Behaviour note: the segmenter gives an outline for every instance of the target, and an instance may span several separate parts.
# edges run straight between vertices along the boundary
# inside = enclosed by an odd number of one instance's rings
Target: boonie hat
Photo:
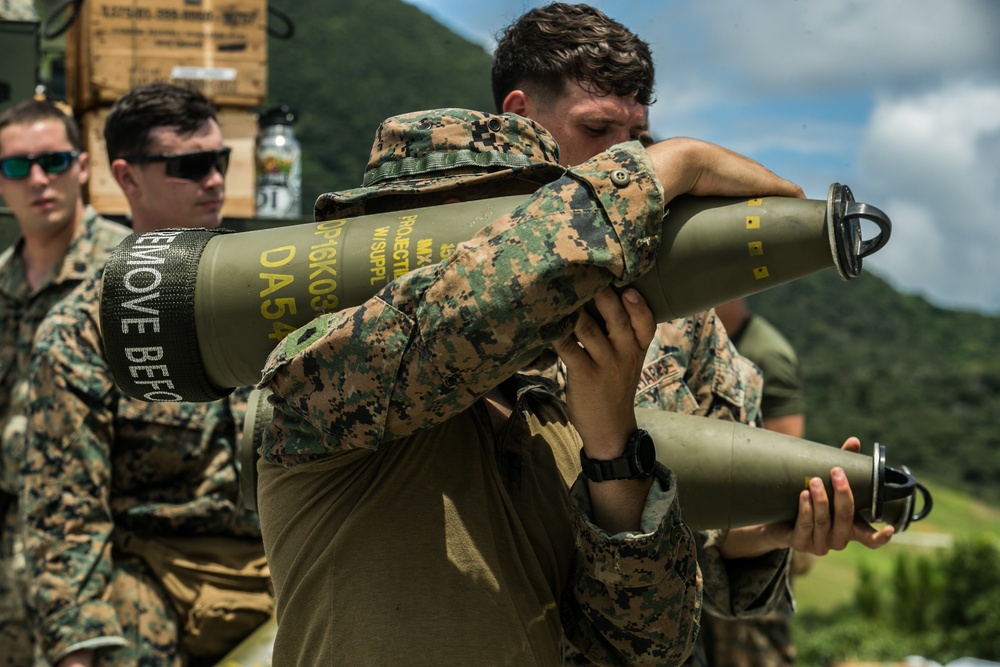
[[[388,118],[379,125],[361,188],[324,194],[317,199],[315,210],[316,221],[366,214],[365,203],[382,196],[438,192],[481,183],[518,179],[542,185],[555,180],[566,172],[558,163],[558,147],[551,134],[532,120],[511,113],[495,114],[457,108],[445,108],[404,114]]]

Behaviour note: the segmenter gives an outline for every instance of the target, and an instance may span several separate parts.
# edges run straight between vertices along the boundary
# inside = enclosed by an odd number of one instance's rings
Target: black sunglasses
[[[143,154],[124,157],[127,162],[139,164],[158,162],[164,162],[166,175],[172,177],[195,181],[200,181],[210,174],[213,167],[218,170],[220,174],[224,176],[228,168],[231,148],[225,147],[220,149],[176,154]]]
[[[0,172],[5,178],[15,180],[25,179],[30,175],[32,164],[38,164],[46,174],[55,175],[66,173],[80,154],[78,150],[41,153],[36,155],[20,155],[0,159]]]

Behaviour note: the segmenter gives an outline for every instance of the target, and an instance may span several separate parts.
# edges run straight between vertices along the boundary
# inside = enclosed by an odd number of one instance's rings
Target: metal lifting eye
[[[880,250],[888,241],[891,234],[891,222],[886,214],[876,207],[865,203],[852,202],[847,205],[844,216],[845,220],[857,220],[866,219],[876,224],[879,228],[879,233],[871,239],[861,242],[858,251],[859,258],[864,258]]]
[[[849,187],[835,182],[830,187],[828,197],[828,216],[831,227],[831,242],[835,245],[839,262],[838,270],[843,278],[850,279],[860,275],[863,258],[875,253],[887,243],[891,234],[891,222],[886,214],[875,206],[856,202]],[[878,234],[871,239],[862,240],[861,220],[869,220],[879,228]]]

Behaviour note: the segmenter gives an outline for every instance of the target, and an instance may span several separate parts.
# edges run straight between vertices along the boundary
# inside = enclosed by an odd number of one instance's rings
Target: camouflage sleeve
[[[744,383],[746,399],[744,403],[744,413],[743,418],[739,420],[743,423],[756,426],[762,426],[763,410],[763,377],[759,368],[749,359],[734,349],[733,362],[737,373]]]
[[[697,414],[713,418],[751,424],[759,409],[761,378],[755,367],[739,355],[714,311],[706,311],[692,317],[690,326],[696,328],[695,344],[685,378],[688,385],[694,388],[698,407]]]
[[[93,343],[97,335],[95,323],[82,314],[79,320],[63,312],[48,319],[41,326],[31,372],[28,448],[22,471],[21,501],[24,548],[30,576],[29,598],[44,653],[52,663],[75,648],[126,644],[113,607],[101,597],[112,575],[111,538],[112,524],[109,493],[111,486],[110,447],[113,412],[105,400],[112,388],[96,345],[73,345],[69,332],[77,330],[82,338]]]
[[[793,604],[789,577],[792,553],[790,549],[775,550],[755,558],[724,559],[719,552],[719,547],[726,531],[714,530],[698,533],[698,560],[704,579],[704,601],[705,611],[719,617],[729,619],[758,617],[776,609],[782,600]]]
[[[577,510],[576,526],[579,562],[561,605],[564,632],[569,641],[593,663],[605,665],[652,665],[681,664],[693,649],[699,625],[702,600],[701,579],[694,540],[689,528],[682,522],[676,496],[676,479],[671,470],[657,463],[656,479],[648,495],[640,532],[609,535],[592,523],[586,482],[581,476],[571,489],[571,498]]]
[[[322,316],[289,335],[270,357],[261,385],[274,391],[275,416],[263,456],[287,466],[313,461],[345,449],[370,448],[440,422],[467,408],[480,396],[530,362],[545,345],[564,336],[573,326],[575,312],[605,285],[631,282],[650,267],[659,246],[663,210],[662,191],[646,154],[635,144],[624,144],[594,158],[538,191],[526,203],[460,246],[443,262],[404,275],[360,307]]]

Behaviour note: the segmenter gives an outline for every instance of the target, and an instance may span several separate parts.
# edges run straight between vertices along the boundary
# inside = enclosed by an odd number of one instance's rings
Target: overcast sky
[[[824,199],[831,182],[849,184],[858,200],[879,207],[893,220],[893,234],[888,246],[865,262],[865,269],[884,277],[903,292],[922,295],[938,305],[1000,314],[1000,2],[993,0],[672,0],[594,0],[593,4],[650,42],[657,65],[657,101],[650,112],[655,137],[690,136],[714,142],[750,156],[803,187],[810,198]],[[546,3],[520,0],[407,0],[466,38],[492,52],[495,33],[527,9]]]

